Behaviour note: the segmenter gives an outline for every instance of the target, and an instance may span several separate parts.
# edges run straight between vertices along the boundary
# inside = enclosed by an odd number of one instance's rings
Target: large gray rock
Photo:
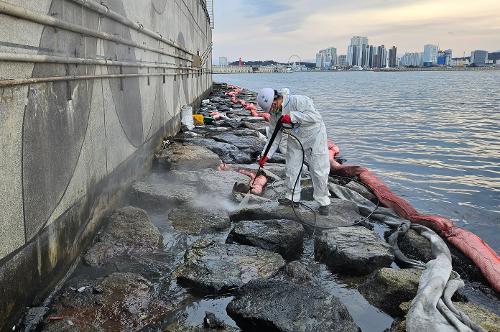
[[[101,331],[108,330],[113,331],[140,330],[150,324],[159,321],[174,308],[162,299],[152,285],[150,281],[138,274],[130,273],[114,273],[102,279],[92,280],[80,280],[76,285],[66,285],[52,307],[52,315],[64,317],[64,321],[47,322],[44,331],[60,331],[70,327],[72,331]],[[71,325],[66,324],[70,321]]]
[[[168,218],[172,225],[175,229],[192,235],[197,235],[221,231],[227,229],[231,223],[227,214],[225,211],[218,209],[211,209],[198,207],[186,206],[187,207],[173,209],[169,214]]]
[[[216,141],[212,139],[206,138],[195,138],[193,139],[189,139],[188,141],[198,145],[203,146],[209,149],[213,152],[217,154],[224,163],[233,164],[237,163],[242,164],[251,163],[252,160],[249,154],[242,151],[232,144],[221,142]]]
[[[429,240],[421,235],[413,229],[409,229],[404,235],[399,237],[398,241],[398,245],[402,252],[408,257],[414,259],[419,260],[425,263],[434,258],[433,257]]]
[[[315,241],[315,258],[324,263],[336,272],[344,274],[357,275],[362,275],[367,274],[381,267],[389,266],[393,261],[394,257],[390,250],[389,245],[382,241],[376,233],[363,227],[355,226],[350,227],[340,227],[336,229],[324,231]]]
[[[421,235],[413,229],[409,229],[403,236],[398,237],[398,245],[401,250],[407,257],[425,262],[427,262],[434,259],[431,249],[431,244],[429,240]],[[454,247],[450,246],[453,268],[464,280],[477,281],[488,284],[479,268],[473,263],[471,259],[464,255],[461,251]],[[465,288],[458,290],[458,293],[462,294],[467,292],[469,287],[468,283]]]
[[[192,144],[182,143],[174,143],[164,150],[163,150],[158,158],[158,162],[162,165],[170,169],[190,169],[192,170],[217,167],[221,162],[221,161],[217,154],[204,147]]]
[[[360,218],[359,210],[356,204],[345,200],[335,199],[331,199],[330,214],[326,216],[319,215],[318,213],[314,214],[311,210],[303,207],[302,206],[295,208],[295,213],[292,207],[281,205],[276,202],[272,202],[255,205],[251,205],[234,211],[230,213],[230,219],[234,222],[245,220],[289,219],[300,222],[304,225],[311,227],[315,225],[320,229],[331,227],[350,225]],[[308,202],[312,210],[317,212],[318,206],[313,202]]]
[[[274,276],[285,264],[283,258],[278,254],[251,246],[230,244],[220,244],[205,240],[201,240],[193,244],[192,248],[187,251],[184,258],[184,262],[174,273],[180,283],[198,290],[213,293],[219,293],[233,290],[255,279],[268,278]]]
[[[87,251],[83,258],[84,262],[91,266],[98,266],[103,264],[115,257],[120,255],[126,251],[149,252],[162,248],[162,236],[157,227],[152,224],[147,214],[144,210],[130,206],[119,209],[110,216],[108,224],[104,228],[98,235],[96,243]]]
[[[317,286],[309,285],[299,285],[291,282],[274,280],[258,280],[245,285],[237,296],[228,304],[227,311],[230,316],[243,330],[254,331],[288,331],[292,332],[311,331],[360,331],[359,327],[355,324],[347,309],[340,301]]]
[[[246,151],[252,155],[261,153],[265,146],[267,140],[252,136],[238,136],[232,133],[223,133],[212,137],[215,140],[231,144],[242,150]]]
[[[500,332],[500,316],[493,312],[488,309],[476,304],[468,302],[467,303],[461,302],[453,302],[454,307],[467,315],[471,320],[482,328],[486,331],[491,332]],[[393,323],[393,328],[387,332],[406,332],[406,320],[402,319],[399,319],[397,325]],[[406,315],[411,306],[411,302],[406,302],[400,305],[402,311]]]
[[[371,191],[370,191],[364,186],[360,183],[356,181],[353,180],[346,184],[346,187],[360,194],[364,197],[369,200],[375,200],[376,198]]]
[[[316,280],[312,272],[305,265],[298,261],[292,261],[287,264],[285,268],[285,272],[287,277],[295,283],[303,284],[304,283],[312,283],[316,281]]]
[[[165,178],[167,182],[172,182],[182,184],[187,184],[197,186],[199,182],[200,178],[201,171],[179,170],[170,170],[165,174]]]
[[[211,197],[218,197],[227,198],[231,197],[234,184],[238,182],[239,183],[249,183],[251,179],[248,176],[235,171],[219,171],[210,169],[206,169],[200,177],[200,189],[204,192],[209,193]]]
[[[476,304],[471,303],[467,303],[455,302],[454,304],[457,308],[467,314],[472,321],[479,325],[485,330],[491,332],[500,332],[500,316],[488,309]]]
[[[242,221],[236,224],[230,233],[226,242],[231,243],[237,243],[254,246],[267,250],[276,252],[280,254],[286,259],[290,260],[299,257],[302,251],[303,245],[304,229],[302,225],[292,220],[279,219],[277,220],[268,220]]]
[[[132,186],[132,199],[134,200],[135,204],[146,207],[161,208],[166,208],[192,202],[198,195],[198,191],[195,184],[187,184],[163,181],[155,182],[148,178],[141,181],[136,181]]]
[[[259,133],[258,131],[247,128],[240,128],[242,129],[233,130],[231,133],[237,136],[245,136],[260,137]]]
[[[266,129],[269,127],[269,123],[265,122],[257,122],[259,123],[243,121],[242,124],[242,126],[253,130],[257,130],[259,132],[264,135],[266,135],[267,131]]]
[[[371,304],[394,316],[403,316],[404,314],[400,308],[400,304],[404,302],[411,301],[416,295],[422,270],[416,269],[399,269],[383,268],[372,273],[366,281],[357,288]]]

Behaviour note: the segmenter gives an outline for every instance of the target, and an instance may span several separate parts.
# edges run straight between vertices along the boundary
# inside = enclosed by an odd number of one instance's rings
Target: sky
[[[483,0],[479,1],[463,0],[279,0],[275,1],[255,0],[214,0],[215,20],[215,28],[213,32],[214,49],[213,58],[216,65],[220,56],[227,57],[229,61],[234,61],[241,57],[245,60],[275,60],[286,63],[292,55],[298,55],[303,61],[315,59],[317,51],[329,47],[336,47],[338,55],[345,54],[350,38],[356,35],[368,37],[370,45],[398,46],[398,57],[406,52],[422,52],[425,44],[439,45],[440,49],[452,49],[454,57],[469,55],[472,50],[479,49],[491,51],[500,51],[500,0]]]

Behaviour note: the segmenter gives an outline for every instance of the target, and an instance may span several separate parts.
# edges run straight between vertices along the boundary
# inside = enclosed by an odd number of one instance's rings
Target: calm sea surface
[[[446,216],[459,225],[476,233],[499,253],[500,249],[500,71],[488,72],[412,72],[390,73],[363,72],[214,75],[214,81],[230,83],[256,91],[263,87],[288,87],[292,94],[301,94],[311,97],[322,114],[330,137],[339,145],[343,157],[347,159],[349,164],[359,164],[371,169],[397,194],[406,199],[421,212]]]

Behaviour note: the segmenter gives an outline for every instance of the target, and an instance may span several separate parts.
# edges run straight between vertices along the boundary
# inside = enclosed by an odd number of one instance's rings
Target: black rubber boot
[[[320,206],[318,210],[319,214],[324,216],[328,216],[329,214],[329,205],[324,205],[326,206]]]

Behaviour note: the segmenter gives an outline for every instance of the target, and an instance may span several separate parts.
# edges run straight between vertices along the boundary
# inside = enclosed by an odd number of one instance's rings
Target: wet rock
[[[186,253],[184,258],[184,262],[174,273],[180,283],[198,290],[213,293],[217,293],[230,291],[242,286],[252,280],[256,279],[272,277],[286,264],[280,255],[258,248],[244,245],[226,244],[220,244],[210,241],[202,240],[195,243]]]
[[[222,330],[226,328],[226,325],[222,319],[217,318],[215,314],[210,312],[206,312],[204,317],[203,324],[204,328],[215,329],[217,329]]]
[[[489,310],[483,307],[476,304],[470,303],[455,302],[454,304],[456,308],[462,311],[474,322],[480,326],[487,331],[492,332],[500,332],[500,316]]]
[[[229,303],[226,311],[242,330],[258,331],[360,331],[359,327],[355,324],[347,309],[340,301],[317,286],[309,285],[298,285],[292,282],[272,280],[256,280],[244,286],[234,300]]]
[[[454,307],[461,311],[469,317],[471,321],[483,328],[485,331],[492,332],[500,332],[500,317],[495,313],[486,308],[477,304],[472,303],[468,302],[453,302]],[[397,328],[393,329],[388,332],[397,332],[406,331],[406,320],[400,319]],[[400,305],[400,309],[406,316],[411,306],[411,302],[405,302]]]
[[[397,319],[393,321],[390,328],[383,332],[406,332],[406,320],[404,319]]]
[[[131,249],[129,250],[123,250],[121,254],[102,261],[102,265],[89,265],[85,263],[78,266],[76,274],[81,278],[91,278],[104,277],[114,272],[127,273],[137,273],[150,280],[156,280],[163,279],[172,272],[175,267],[175,263],[172,259],[172,255],[162,250],[156,250],[144,252],[140,250]]]
[[[381,267],[389,266],[393,262],[394,257],[390,251],[389,245],[382,241],[376,233],[363,227],[356,226],[344,227],[325,231],[315,240],[315,258],[319,261],[324,263],[336,272],[344,274],[359,275],[367,274]]]
[[[300,284],[313,282],[315,280],[313,275],[311,271],[303,264],[298,261],[292,261],[287,264],[285,268],[286,275],[291,278],[292,281]]]
[[[196,186],[197,185],[199,181],[200,173],[199,171],[179,170],[170,170],[166,175],[167,181],[182,184],[188,184]]]
[[[200,326],[193,326],[189,323],[182,320],[182,317],[180,320],[178,319],[174,322],[171,323],[164,327],[162,327],[161,331],[166,332],[237,332],[241,331],[240,329],[224,324],[224,327],[220,328],[211,328],[207,327],[206,328],[204,324],[200,324]]]
[[[231,223],[226,211],[215,209],[210,209],[198,207],[187,206],[187,207],[173,209],[168,216],[169,221],[170,221],[175,229],[193,235],[197,235],[221,231],[228,228]]]
[[[138,330],[160,319],[168,313],[172,308],[162,299],[149,281],[138,274],[130,273],[114,273],[104,278],[79,282],[85,284],[85,291],[79,292],[73,289],[81,287],[66,286],[52,308],[55,316],[62,316],[67,321],[72,321],[72,330],[80,331],[105,330]],[[48,330],[54,330],[50,321],[44,329]]]
[[[282,255],[286,259],[290,260],[296,258],[301,254],[303,247],[304,230],[302,225],[294,221],[282,219],[274,220],[241,221],[235,225],[227,239],[227,243],[237,243],[254,246],[267,250],[276,252]]]
[[[356,181],[350,181],[347,185],[346,183],[346,187],[360,194],[364,197],[369,200],[376,200],[376,198],[370,190],[369,190],[364,186]]]
[[[418,260],[423,262],[427,262],[433,258],[432,254],[431,247],[429,240],[419,234],[419,233],[412,229],[408,230],[404,236],[400,236],[398,240],[398,245],[401,250],[407,257]]]
[[[238,136],[231,133],[223,133],[212,137],[218,141],[228,143],[233,145],[240,149],[246,151],[252,155],[255,154],[260,154],[263,150],[267,140],[253,136]]]
[[[400,309],[400,304],[404,302],[411,301],[416,295],[422,270],[416,269],[399,269],[383,268],[370,275],[366,282],[360,285],[358,289],[371,304],[394,316],[403,316],[404,312]]]
[[[206,147],[218,155],[222,161],[222,162],[230,164],[240,164],[251,163],[252,160],[249,154],[242,151],[232,144],[221,142],[216,141],[212,139],[204,138],[199,138],[195,139],[189,140],[189,142]]]
[[[242,124],[243,127],[250,129],[259,131],[261,134],[266,135],[267,132],[266,129],[270,125],[266,122],[260,122],[254,123],[256,122],[251,122],[243,121]]]
[[[312,213],[318,209],[316,202],[307,202],[312,210],[307,209],[302,206],[295,208],[295,212],[291,207],[278,204],[277,202],[272,202],[255,205],[251,205],[234,211],[230,213],[230,219],[234,222],[246,220],[287,219],[297,221],[310,228],[315,225],[319,228],[341,226],[347,226],[360,218],[358,206],[354,203],[349,201],[337,199],[331,199],[330,214],[327,216]]]
[[[241,120],[244,121],[254,123],[268,123],[264,118],[257,116],[258,117],[249,116],[247,117],[242,117]]]
[[[97,237],[97,241],[86,253],[83,258],[84,262],[92,266],[98,266],[108,261],[112,258],[120,255],[125,251],[131,251],[131,250],[143,252],[151,251],[162,248],[162,236],[157,227],[152,224],[146,212],[141,209],[129,206],[120,209],[116,211],[110,216],[108,224],[104,228]]]
[[[28,309],[23,320],[23,326],[25,331],[31,331],[36,330],[36,329],[42,322],[45,316],[48,312],[50,308],[43,306],[39,307],[33,307]]]
[[[201,174],[200,179],[200,188],[202,192],[209,193],[214,200],[218,197],[227,198],[231,197],[234,184],[237,183],[250,183],[250,177],[235,171],[220,171],[208,169]]]
[[[164,150],[162,152],[158,159],[159,164],[169,169],[187,169],[194,170],[208,168],[214,168],[220,165],[221,161],[217,154],[204,147],[192,144],[182,143],[174,143]]]
[[[401,250],[407,257],[425,262],[427,262],[433,259],[430,241],[414,230],[410,229],[406,234],[398,239],[398,245]],[[451,254],[453,269],[461,275],[465,280],[473,281],[477,281],[488,284],[479,268],[473,263],[471,259],[466,256],[459,250],[453,246],[449,246]],[[460,294],[464,290],[459,290]]]
[[[204,137],[210,137],[214,135],[221,134],[219,133],[231,131],[231,128],[214,126],[212,125],[206,125],[202,127],[196,127],[192,130],[201,136]]]
[[[259,135],[258,131],[247,128],[240,128],[242,129],[233,130],[231,133],[237,136],[249,136],[258,138],[260,137],[260,133]]]
[[[234,129],[241,127],[241,122],[239,119],[235,119],[227,118],[229,119],[225,119],[217,121],[217,124],[218,126],[227,127]]]
[[[197,189],[194,185],[170,182],[167,181],[155,182],[146,179],[142,181],[136,181],[132,186],[132,198],[135,204],[145,207],[160,208],[165,208],[191,202],[196,198],[198,194]]]

